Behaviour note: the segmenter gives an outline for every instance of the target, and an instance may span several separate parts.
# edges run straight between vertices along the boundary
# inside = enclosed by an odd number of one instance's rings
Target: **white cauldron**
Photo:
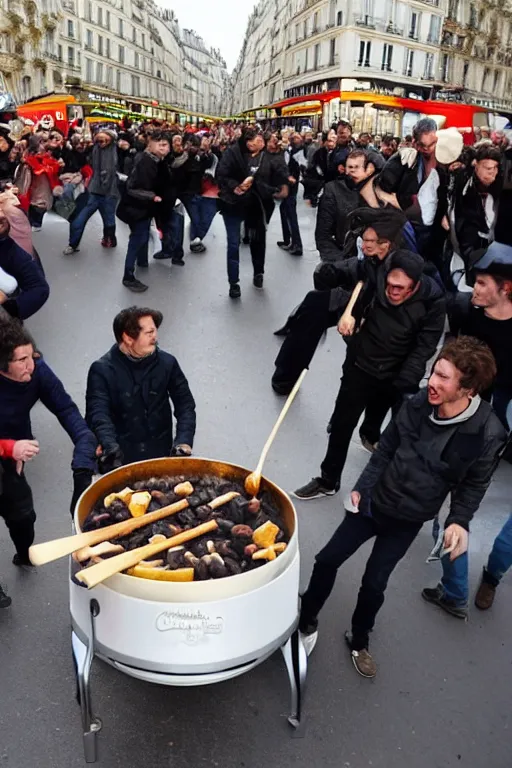
[[[72,577],[78,566],[71,559],[70,606],[73,630],[72,642],[83,718],[85,759],[88,763],[96,761],[96,734],[101,725],[91,714],[89,684],[90,666],[95,655],[126,674],[146,681],[175,686],[192,686],[218,682],[241,675],[263,661],[279,649],[283,650],[292,689],[292,713],[288,721],[296,728],[300,722],[301,687],[306,676],[306,656],[296,630],[298,621],[299,558],[297,520],[294,507],[288,495],[264,477],[261,488],[272,494],[274,504],[280,511],[289,539],[288,547],[277,559],[249,572],[221,579],[186,583],[162,582],[117,574],[89,591]],[[87,489],[78,501],[75,511],[75,525],[77,532],[92,507],[114,489],[128,486],[135,481],[168,475],[211,475],[243,481],[250,471],[237,465],[197,458],[164,458],[126,465],[103,476]]]

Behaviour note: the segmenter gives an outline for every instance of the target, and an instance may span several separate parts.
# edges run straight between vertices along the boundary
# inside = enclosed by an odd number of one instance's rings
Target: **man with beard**
[[[475,282],[472,295],[468,293],[458,293],[449,307],[450,327],[453,333],[469,335],[486,343],[492,351],[496,364],[497,371],[492,388],[482,394],[488,399],[492,398],[493,409],[506,430],[511,429],[507,417],[507,411],[512,400],[512,247],[494,241],[475,266]],[[467,619],[468,613],[469,586],[468,582],[468,554],[451,563],[447,557],[442,558],[443,576],[436,588],[425,588],[422,593],[423,597],[457,618]],[[498,537],[489,564],[484,571],[482,584],[475,600],[477,607],[485,609],[492,605],[496,587],[512,561],[512,529],[510,519]],[[437,539],[437,525],[433,533]],[[509,448],[505,454],[508,458],[510,452]]]
[[[134,306],[120,312],[114,319],[113,329],[116,342],[104,356],[92,364],[88,375],[86,397],[86,418],[101,447],[100,470],[105,472],[127,463],[172,455],[191,455],[196,425],[195,403],[186,378],[174,356],[158,348],[157,335],[164,316],[158,311]],[[176,420],[176,435],[173,429],[173,409]]]
[[[354,242],[358,231],[361,235],[363,260],[359,259],[352,251],[348,254],[340,252],[340,256],[351,256],[334,262],[324,262],[316,268],[314,278],[315,290],[309,292],[281,330],[276,334],[286,336],[275,362],[276,367],[272,380],[272,386],[277,395],[288,395],[302,370],[310,365],[322,334],[329,328],[337,324],[350,297],[351,292],[359,280],[366,280],[368,284],[365,301],[369,301],[376,285],[378,270],[400,241],[406,219],[402,212],[391,209],[360,209],[353,212],[349,218],[349,225],[354,233]]]
[[[350,339],[343,368],[343,376],[330,423],[331,427],[327,451],[321,466],[321,474],[295,491],[295,496],[305,501],[337,493],[353,433],[362,414],[370,404],[378,402],[382,408],[397,408],[402,398],[417,392],[428,361],[435,352],[444,329],[445,317],[445,302],[442,290],[433,279],[423,273],[424,260],[417,254],[404,250],[396,250],[378,270],[375,289],[371,291],[363,291],[355,306],[356,332],[349,330]]]
[[[375,538],[373,549],[367,562],[352,620],[352,629],[345,636],[354,666],[361,676],[375,678],[377,666],[369,651],[369,636],[383,602],[389,577],[399,562],[405,555],[425,522],[436,517],[447,494],[451,491],[451,505],[444,531],[444,545],[454,561],[467,550],[469,524],[480,504],[490,483],[499,452],[505,442],[505,432],[491,408],[479,395],[492,384],[495,366],[491,352],[481,341],[461,336],[444,346],[435,363],[427,388],[406,402],[386,430],[377,449],[350,494],[353,511],[349,511],[329,542],[316,557],[312,576],[302,601],[299,627],[307,653],[311,653],[318,636],[318,615],[333,589],[338,568],[368,540]]]
[[[346,162],[346,172],[344,177],[337,179],[326,184],[318,209],[315,233],[316,245],[322,261],[334,261],[341,258],[345,244],[345,239],[348,229],[347,220],[350,213],[364,205],[374,208],[379,208],[379,203],[374,190],[374,184],[376,176],[376,169],[368,154],[359,148],[349,153]]]

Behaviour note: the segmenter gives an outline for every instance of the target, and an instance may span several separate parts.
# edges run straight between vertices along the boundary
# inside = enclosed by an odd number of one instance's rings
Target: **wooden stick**
[[[77,572],[76,577],[91,589],[106,579],[115,574],[137,565],[140,561],[171,548],[182,544],[217,529],[218,527],[216,520],[211,520],[193,528],[182,532],[164,541],[146,545],[110,558]]]
[[[354,308],[356,302],[364,285],[364,281],[358,281],[352,293],[346,308],[341,316],[340,321],[344,319],[348,319],[348,317],[352,316],[352,312]]]
[[[153,512],[99,529],[45,542],[31,546],[29,550],[29,556],[33,565],[42,565],[68,555],[86,546],[92,546],[119,537],[127,535],[133,531],[188,508],[189,504],[186,498]],[[209,505],[214,508],[230,501],[240,494],[232,492],[216,498]]]
[[[259,491],[261,481],[261,477],[263,465],[269,450],[284,419],[298,391],[307,372],[307,369],[304,369],[298,379],[289,395],[273,428],[264,446],[255,471],[251,473],[246,477],[245,484],[245,489],[248,494],[254,497]]]

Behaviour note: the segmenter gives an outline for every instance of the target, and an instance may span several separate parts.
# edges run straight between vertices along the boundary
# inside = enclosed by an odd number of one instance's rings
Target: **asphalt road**
[[[512,575],[501,586],[495,607],[486,615],[473,608],[467,625],[422,602],[420,588],[437,580],[439,566],[424,563],[432,542],[427,526],[393,576],[371,645],[380,670],[374,682],[362,679],[354,671],[341,638],[351,615],[368,550],[368,546],[343,567],[333,594],[322,615],[318,645],[310,661],[306,706],[307,726],[304,738],[294,740],[287,722],[289,690],[284,666],[279,653],[245,677],[205,688],[175,689],[135,681],[96,661],[92,682],[95,713],[103,719],[99,765],[105,768],[173,768],[217,766],[239,768],[323,766],[341,768],[511,768],[511,695]],[[294,258],[276,248],[280,233],[278,214],[270,225],[265,291],[252,288],[249,253],[244,248],[241,302],[228,300],[225,270],[225,238],[222,220],[217,217],[206,240],[208,251],[202,255],[187,254],[184,268],[153,262],[146,276],[151,288],[143,297],[134,297],[120,284],[127,236],[123,224],[115,252],[100,248],[100,219],[91,220],[80,252],[66,258],[60,253],[67,242],[67,223],[51,215],[35,238],[53,291],[47,304],[29,324],[46,358],[82,409],[88,365],[112,345],[111,321],[119,308],[142,302],[164,311],[160,345],[176,354],[189,379],[198,404],[198,429],[194,453],[253,466],[282,403],[271,391],[270,378],[279,343],[271,333],[310,287],[317,256],[313,248],[314,211],[300,207],[306,248],[303,258]],[[10,610],[0,612],[0,766],[11,768],[77,768],[83,765],[80,713],[74,699],[68,606],[67,563],[63,561],[40,568],[37,573],[18,572],[11,564],[12,548],[3,525],[0,529],[0,579],[14,599]],[[327,443],[325,429],[337,389],[345,345],[333,330],[321,348],[267,461],[266,474],[290,491],[316,474]],[[41,454],[27,470],[36,498],[38,540],[69,534],[70,442],[53,416],[39,405],[33,412],[34,431],[41,444]],[[475,589],[489,547],[510,510],[511,467],[500,468],[475,522],[471,542],[471,583]],[[342,516],[342,494],[328,500],[298,502],[303,580],[308,578],[316,550],[325,542]],[[369,457],[355,437],[343,479],[343,493],[348,491]]]

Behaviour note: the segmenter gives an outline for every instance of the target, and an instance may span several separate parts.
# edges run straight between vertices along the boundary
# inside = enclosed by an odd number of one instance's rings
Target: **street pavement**
[[[174,768],[219,766],[227,768],[293,767],[386,768],[510,768],[512,760],[510,691],[511,687],[512,581],[510,573],[500,588],[494,608],[485,615],[472,608],[468,624],[443,614],[420,598],[421,587],[436,582],[440,567],[424,563],[432,545],[427,525],[392,577],[370,646],[380,668],[373,682],[357,676],[342,640],[353,609],[369,546],[365,547],[341,569],[335,589],[321,617],[319,642],[310,661],[305,709],[307,722],[303,738],[294,738],[286,720],[289,704],[288,681],[280,653],[238,680],[200,688],[170,688],[136,681],[95,660],[92,680],[94,712],[102,719],[99,766],[106,768]],[[141,278],[151,285],[146,295],[134,297],[121,283],[127,228],[121,224],[117,250],[100,248],[101,222],[97,215],[90,221],[79,253],[66,257],[60,252],[67,243],[68,223],[50,214],[35,239],[51,286],[49,302],[28,324],[46,358],[82,410],[88,366],[113,344],[112,319],[119,309],[135,303],[159,308],[164,314],[159,344],[176,355],[188,378],[197,402],[198,424],[194,453],[253,467],[283,402],[269,388],[278,341],[272,334],[310,287],[317,256],[314,246],[314,211],[299,205],[306,252],[299,259],[277,249],[280,230],[278,210],[270,226],[264,291],[252,288],[249,248],[242,247],[241,301],[227,299],[224,222],[218,216],[205,242],[209,249],[202,255],[187,254],[185,268],[155,261]],[[11,565],[12,547],[3,526],[0,530],[0,579],[13,598],[12,608],[0,613],[0,768],[77,768],[83,765],[80,713],[74,699],[66,561],[59,561],[27,574]],[[339,382],[345,344],[333,329],[320,349],[268,458],[265,474],[289,491],[316,475],[327,443],[325,430]],[[71,443],[54,417],[39,404],[33,411],[34,433],[41,443],[41,454],[27,469],[38,515],[37,541],[70,534]],[[296,504],[299,519],[303,583],[309,577],[315,552],[324,544],[342,517],[342,501],[369,458],[355,435],[338,497]],[[501,465],[474,523],[471,541],[471,585],[474,593],[489,546],[510,511],[512,467]]]

